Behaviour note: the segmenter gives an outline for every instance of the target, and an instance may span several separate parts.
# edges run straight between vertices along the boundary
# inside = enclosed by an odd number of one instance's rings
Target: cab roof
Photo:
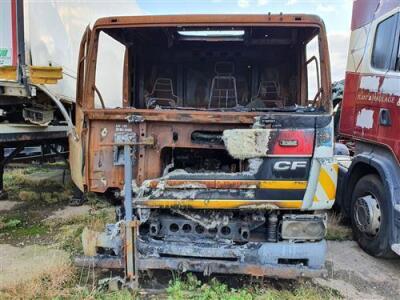
[[[112,16],[98,19],[94,25],[94,29],[100,28],[121,27],[136,27],[140,26],[147,27],[182,26],[238,26],[242,25],[251,26],[261,26],[265,25],[284,26],[297,26],[301,27],[308,26],[318,27],[324,30],[325,26],[321,18],[315,15],[301,14],[248,14],[244,15],[240,14],[199,14],[197,15],[158,15],[136,16]]]

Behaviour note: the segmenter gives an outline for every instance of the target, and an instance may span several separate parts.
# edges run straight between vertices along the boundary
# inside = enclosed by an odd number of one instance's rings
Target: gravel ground
[[[13,209],[16,205],[20,204],[20,202],[16,201],[4,200],[0,200],[0,212],[9,211]]]

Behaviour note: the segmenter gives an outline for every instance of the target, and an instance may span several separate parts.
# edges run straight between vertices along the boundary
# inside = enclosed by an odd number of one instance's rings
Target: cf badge
[[[273,167],[274,171],[286,171],[290,170],[294,171],[300,169],[305,169],[307,166],[307,161],[279,161],[275,163]]]

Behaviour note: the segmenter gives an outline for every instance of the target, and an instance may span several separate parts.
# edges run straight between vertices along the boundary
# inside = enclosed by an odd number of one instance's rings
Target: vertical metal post
[[[131,146],[129,145],[124,145],[124,187],[125,197],[124,201],[125,213],[125,220],[128,222],[132,221],[132,167]]]
[[[6,195],[4,191],[3,181],[4,169],[5,160],[4,153],[4,149],[0,144],[0,200],[2,200]]]
[[[137,246],[133,244],[133,240],[132,223],[133,219],[132,208],[132,168],[131,145],[124,145],[124,194],[125,222],[126,244],[126,275],[128,283],[132,283],[135,277],[134,270],[135,270],[134,253],[133,247]]]
[[[24,5],[23,0],[17,0],[16,3],[17,30],[17,34],[18,56],[18,79],[26,88],[28,95],[30,95],[30,91],[28,87],[28,83],[27,80],[25,66],[26,68],[26,59],[25,46],[24,23]]]

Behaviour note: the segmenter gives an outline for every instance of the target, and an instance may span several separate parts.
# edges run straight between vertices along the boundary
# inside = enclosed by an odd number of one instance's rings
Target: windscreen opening
[[[173,109],[231,111],[247,111],[280,110],[312,107],[324,110],[320,100],[323,96],[321,86],[321,69],[318,39],[319,29],[314,27],[210,27],[204,28],[176,27],[166,28],[123,28],[107,29],[102,32],[118,43],[119,56],[124,58],[123,70],[115,72],[103,72],[102,79],[108,75],[106,95],[122,106],[144,109]],[[309,41],[314,41],[312,48],[314,60],[310,61]],[[99,40],[98,54],[103,47],[110,48]],[[95,94],[104,94],[99,87]],[[122,65],[121,57],[117,65]],[[107,57],[114,57],[108,52]]]

